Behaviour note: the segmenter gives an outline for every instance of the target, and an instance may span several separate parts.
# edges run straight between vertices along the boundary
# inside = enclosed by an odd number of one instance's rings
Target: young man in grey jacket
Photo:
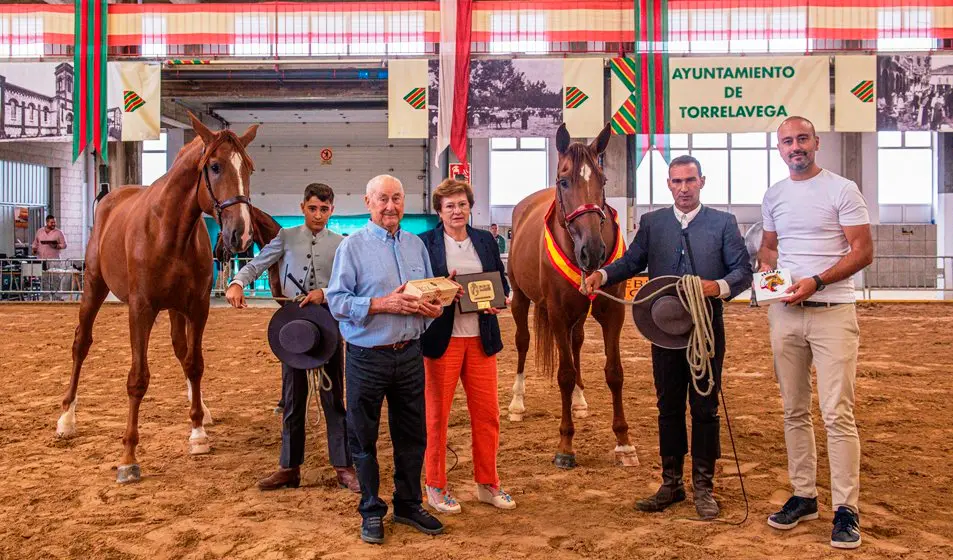
[[[236,308],[245,308],[244,289],[272,265],[280,261],[282,294],[292,297],[304,295],[304,300],[299,305],[304,306],[312,303],[326,307],[325,293],[330,277],[335,252],[343,237],[327,229],[326,225],[334,209],[334,193],[330,187],[321,183],[313,183],[306,187],[301,208],[305,218],[305,225],[281,229],[276,237],[251,261],[240,270],[228,287],[225,298]],[[284,487],[297,487],[300,483],[300,467],[304,459],[305,429],[308,392],[308,379],[305,371],[282,364],[282,382],[284,402],[282,440],[278,471],[258,482],[260,490],[272,490]],[[320,390],[320,398],[327,425],[329,458],[337,474],[338,483],[356,493],[361,491],[354,469],[348,444],[345,406],[343,399],[343,344],[325,366],[325,370],[332,380],[332,390]]]

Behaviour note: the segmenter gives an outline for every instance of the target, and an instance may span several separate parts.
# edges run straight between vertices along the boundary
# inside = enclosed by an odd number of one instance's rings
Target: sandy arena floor
[[[206,399],[216,422],[209,430],[214,453],[194,459],[187,455],[188,420],[184,378],[171,349],[167,314],[160,317],[151,344],[152,383],[142,407],[140,456],[142,483],[124,487],[114,483],[126,413],[125,379],[130,357],[125,306],[107,305],[101,313],[79,389],[77,438],[59,442],[54,435],[60,400],[68,380],[77,306],[0,306],[0,558],[364,558],[708,558],[953,558],[953,508],[949,499],[951,453],[953,308],[943,305],[870,305],[859,308],[862,342],[856,407],[863,448],[861,508],[864,545],[857,553],[836,552],[828,546],[831,515],[824,431],[817,414],[821,519],[784,534],[769,528],[763,520],[789,496],[780,402],[772,371],[765,312],[741,304],[729,306],[726,393],[751,506],[750,519],[741,527],[686,521],[695,512],[690,500],[661,515],[634,512],[633,499],[655,490],[658,480],[656,409],[647,344],[628,323],[623,334],[627,418],[643,466],[628,470],[612,465],[611,408],[602,375],[601,335],[594,321],[588,325],[583,361],[591,417],[577,422],[577,469],[563,472],[550,465],[558,437],[558,390],[550,381],[531,374],[527,381],[527,420],[517,425],[505,419],[516,362],[511,316],[501,318],[508,347],[501,355],[499,388],[503,422],[499,463],[502,480],[519,504],[514,512],[501,512],[475,502],[469,447],[469,428],[461,393],[451,420],[450,441],[461,461],[449,477],[464,508],[463,515],[445,517],[448,533],[435,539],[386,521],[387,544],[381,548],[359,542],[355,496],[337,488],[327,461],[323,425],[312,429],[301,489],[263,494],[253,484],[277,464],[281,420],[271,413],[280,388],[279,366],[264,340],[270,309],[213,309],[206,337]],[[715,485],[725,518],[739,520],[745,512],[727,433],[723,428],[723,456]],[[392,493],[390,441],[381,436],[383,497]]]

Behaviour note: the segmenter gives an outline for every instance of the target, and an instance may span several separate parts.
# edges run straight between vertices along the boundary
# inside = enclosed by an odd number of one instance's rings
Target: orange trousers
[[[487,356],[483,349],[480,337],[452,337],[444,356],[436,359],[424,358],[427,435],[427,444],[425,457],[426,483],[430,487],[447,488],[446,465],[446,448],[449,417],[458,380],[462,380],[470,416],[472,448],[474,468],[474,478],[477,483],[499,485],[497,466],[500,427],[497,385],[497,364],[495,356]]]

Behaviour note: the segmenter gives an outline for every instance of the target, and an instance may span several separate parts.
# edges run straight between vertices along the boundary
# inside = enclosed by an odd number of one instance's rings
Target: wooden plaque
[[[502,309],[506,307],[505,301],[506,297],[503,286],[502,276],[499,271],[489,272],[456,276],[455,280],[463,287],[464,294],[458,302],[460,313],[470,313],[479,312],[492,308]]]

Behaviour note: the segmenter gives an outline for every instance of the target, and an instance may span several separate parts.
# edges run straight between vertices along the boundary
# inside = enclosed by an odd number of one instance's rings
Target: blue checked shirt
[[[431,278],[433,274],[428,253],[422,241],[411,233],[401,230],[392,235],[383,228],[369,221],[366,227],[345,238],[337,248],[330,281],[326,294],[330,310],[339,323],[342,335],[347,342],[364,347],[371,347],[420,338],[432,320],[419,315],[369,314],[371,298],[384,297],[409,280]]]

